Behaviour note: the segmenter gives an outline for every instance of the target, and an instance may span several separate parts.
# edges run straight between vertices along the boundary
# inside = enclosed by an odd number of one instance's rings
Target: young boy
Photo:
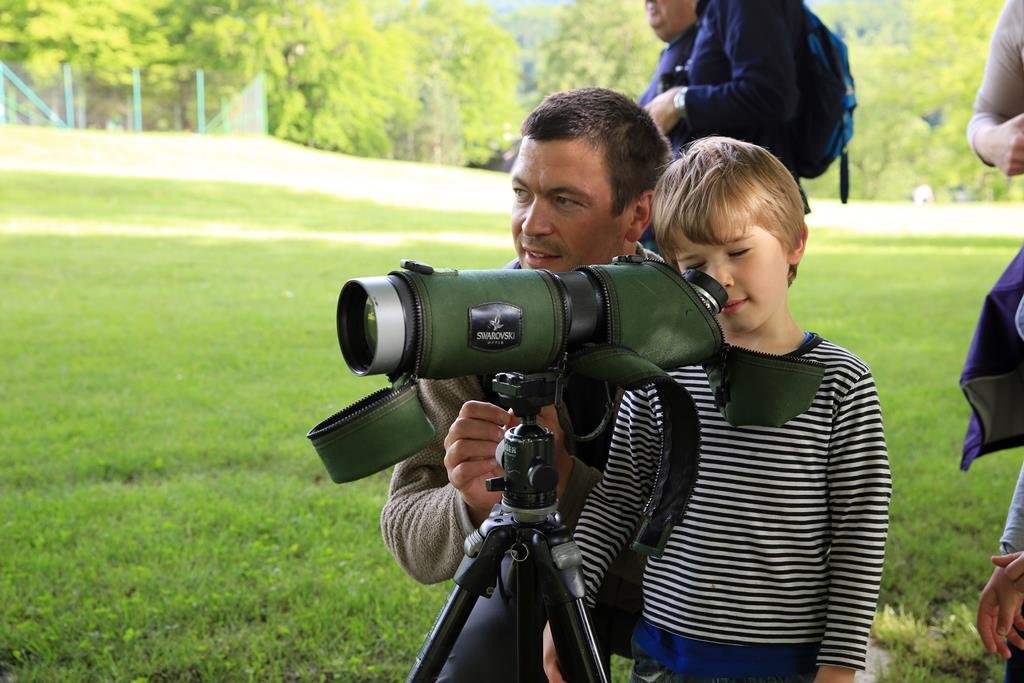
[[[805,249],[807,232],[799,189],[788,170],[763,147],[714,136],[693,142],[662,176],[654,195],[654,227],[663,256],[682,270],[694,267],[716,278],[729,295],[720,317],[727,343],[771,354],[799,356],[826,364],[825,376],[809,409],[778,428],[730,426],[718,412],[701,366],[677,368],[670,374],[694,397],[701,419],[701,449],[697,480],[683,519],[674,529],[661,558],[649,558],[644,578],[644,613],[634,633],[634,682],[759,681],[853,681],[855,670],[864,668],[868,636],[875,611],[887,530],[890,477],[879,403],[870,370],[857,356],[797,326],[786,299]],[[604,477],[588,498],[574,535],[583,553],[588,595],[593,594],[611,558],[633,538],[656,468],[660,449],[662,408],[653,390],[627,392],[619,412]],[[554,649],[546,642],[547,670],[553,681],[561,677],[550,664]]]

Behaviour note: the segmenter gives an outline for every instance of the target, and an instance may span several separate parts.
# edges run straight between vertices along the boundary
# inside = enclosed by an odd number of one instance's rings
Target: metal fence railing
[[[229,74],[155,67],[147,70],[135,69],[121,73],[89,71],[67,64],[42,67],[0,61],[0,124],[40,125],[64,128],[85,128],[134,131],[190,131],[200,133],[221,133],[236,132],[262,134],[267,133],[267,112],[265,79],[261,73],[247,82]]]

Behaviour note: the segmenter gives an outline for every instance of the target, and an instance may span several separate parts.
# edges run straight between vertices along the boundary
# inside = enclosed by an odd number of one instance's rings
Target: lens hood
[[[825,366],[821,363],[792,356],[777,356],[729,345],[718,362],[704,365],[714,395],[717,408],[732,426],[759,426],[778,427],[808,409],[816,394],[824,374]]]
[[[382,389],[343,409],[312,428],[307,435],[323,462],[332,480],[336,483],[353,481],[385,469],[410,456],[425,446],[434,435],[434,429],[426,416],[420,401],[418,385],[413,382]]]

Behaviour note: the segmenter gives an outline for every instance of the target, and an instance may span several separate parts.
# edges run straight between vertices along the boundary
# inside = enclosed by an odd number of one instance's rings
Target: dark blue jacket
[[[694,24],[673,42],[666,46],[662,52],[649,85],[637,101],[640,106],[645,106],[658,95],[675,86],[689,84],[686,70],[696,34],[696,24]],[[681,121],[667,135],[672,147],[673,155],[678,155],[681,145],[687,141],[689,132],[685,122]]]
[[[966,471],[974,459],[989,452],[1024,445],[1024,342],[1015,319],[1024,296],[1024,247],[1022,247],[985,299],[960,380],[961,387],[973,410],[963,445],[961,469]]]
[[[689,123],[688,140],[719,134],[761,145],[776,155],[791,172],[795,169],[787,125],[795,116],[799,99],[795,57],[801,34],[802,18],[801,2],[794,0],[698,0],[697,7],[699,25],[688,69],[689,87],[686,97],[687,118]]]

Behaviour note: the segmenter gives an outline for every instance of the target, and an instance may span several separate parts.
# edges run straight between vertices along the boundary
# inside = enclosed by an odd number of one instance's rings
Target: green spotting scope
[[[419,399],[419,380],[505,373],[576,373],[626,389],[655,386],[664,407],[661,465],[635,548],[659,554],[672,525],[681,517],[696,477],[699,454],[699,421],[693,400],[665,371],[678,367],[703,364],[718,409],[733,426],[779,426],[809,408],[823,377],[823,365],[789,356],[774,356],[727,345],[716,316],[727,299],[726,292],[712,277],[692,269],[682,275],[662,261],[630,255],[615,258],[611,264],[583,266],[566,273],[508,268],[499,270],[443,270],[413,261],[402,261],[402,268],[385,276],[351,279],[341,289],[336,314],[338,340],[346,363],[356,375],[387,374],[391,384],[321,421],[307,434],[334,482],[341,483],[365,477],[404,460],[424,448],[436,434]]]
[[[753,352],[726,345],[716,315],[728,296],[714,278],[694,269],[681,274],[660,260],[628,255],[616,257],[610,264],[583,266],[566,273],[524,269],[470,270],[438,269],[412,260],[401,261],[402,268],[383,276],[350,279],[341,289],[336,312],[337,335],[344,360],[356,375],[386,374],[391,384],[319,422],[307,434],[334,481],[340,483],[365,477],[405,459],[425,446],[435,433],[419,401],[417,380],[512,372],[531,373],[559,369],[603,380],[624,388],[637,388],[672,368],[703,363],[720,410],[732,425],[780,425],[810,405],[821,378],[821,368],[808,361]]]
[[[636,256],[622,256],[609,265],[582,267],[567,273],[519,269],[463,271],[437,269],[412,261],[402,261],[403,270],[385,276],[349,280],[342,289],[337,310],[337,329],[341,351],[350,369],[357,375],[386,374],[393,378],[409,372],[420,378],[443,378],[508,371],[531,372],[556,367],[565,353],[587,344],[624,345],[663,368],[694,363],[710,356],[721,343],[721,332],[714,318],[727,298],[724,290],[712,277],[693,269],[682,276],[663,263]]]

